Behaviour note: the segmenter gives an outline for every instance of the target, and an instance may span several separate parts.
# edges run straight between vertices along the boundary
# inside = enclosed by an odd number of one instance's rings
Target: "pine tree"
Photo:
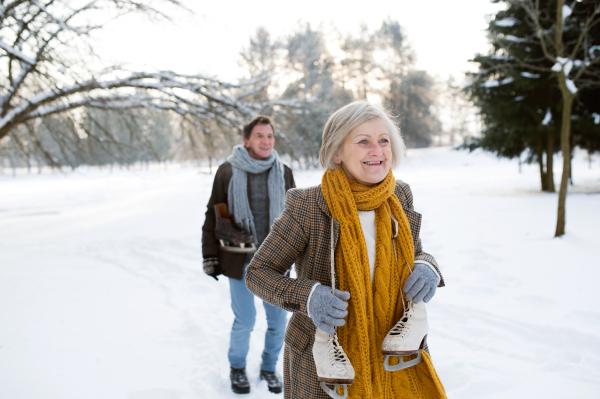
[[[488,28],[494,50],[489,54],[475,59],[480,65],[480,73],[472,75],[473,83],[467,89],[481,109],[486,128],[483,137],[473,144],[495,152],[502,156],[514,156],[527,149],[541,161],[542,140],[547,142],[547,154],[553,153],[554,132],[548,130],[553,124],[560,133],[560,149],[563,155],[563,173],[560,186],[556,236],[564,235],[567,183],[570,178],[572,148],[576,144],[593,151],[599,126],[595,119],[597,105],[591,100],[600,88],[600,4],[596,1],[578,1],[568,5],[562,0],[501,0],[507,4],[507,9],[498,13]],[[547,165],[547,178],[543,176],[544,169],[540,162],[543,188],[550,189],[551,165]],[[526,84],[523,78],[532,79],[532,85]],[[515,107],[510,102],[521,103]],[[538,143],[534,147],[534,136]],[[553,158],[547,155],[547,162]]]

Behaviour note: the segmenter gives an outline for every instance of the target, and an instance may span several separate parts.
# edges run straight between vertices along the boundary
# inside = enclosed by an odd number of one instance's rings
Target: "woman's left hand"
[[[421,263],[417,263],[409,277],[407,279],[403,288],[403,290],[406,294],[406,300],[413,300],[414,303],[419,303],[422,299],[426,304],[433,297],[436,291],[437,285],[439,282],[439,276],[428,266]]]

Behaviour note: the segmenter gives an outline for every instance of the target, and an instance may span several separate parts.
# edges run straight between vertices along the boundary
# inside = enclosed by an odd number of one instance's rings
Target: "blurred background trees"
[[[0,77],[3,81],[0,115],[0,166],[33,168],[90,165],[116,165],[127,167],[139,163],[195,160],[212,166],[230,153],[232,146],[241,142],[241,126],[253,116],[259,113],[275,116],[278,151],[299,167],[317,167],[323,126],[333,111],[356,99],[380,101],[398,119],[408,147],[427,147],[442,134],[442,128],[437,109],[440,86],[429,73],[415,69],[415,54],[409,46],[397,21],[386,19],[378,29],[370,30],[364,25],[356,35],[340,33],[335,27],[314,26],[300,22],[282,37],[272,37],[266,28],[260,27],[241,51],[239,63],[243,74],[239,83],[226,83],[211,77],[179,75],[173,71],[133,72],[110,66],[95,65],[93,49],[83,55],[77,52],[93,47],[86,33],[123,13],[140,12],[160,18],[167,16],[161,9],[149,7],[136,8],[134,2],[103,0],[90,7],[83,5],[73,8],[69,0],[41,3],[32,0],[9,3],[0,24]],[[102,10],[103,21],[91,23],[97,10]],[[164,0],[162,5],[179,6],[175,0]],[[18,29],[27,21],[24,31]]]
[[[0,165],[37,167],[69,165],[74,168],[82,164],[102,165],[106,163],[128,165],[134,162],[163,161],[172,158],[173,143],[177,142],[174,123],[182,122],[207,135],[214,135],[213,124],[235,130],[263,106],[251,98],[265,86],[268,76],[233,84],[210,77],[180,74],[170,71],[130,71],[115,65],[106,65],[94,52],[90,33],[102,28],[112,20],[134,13],[157,19],[167,19],[171,8],[183,8],[177,0],[161,0],[141,2],[130,0],[96,0],[89,2],[69,0],[13,0],[0,2]]]

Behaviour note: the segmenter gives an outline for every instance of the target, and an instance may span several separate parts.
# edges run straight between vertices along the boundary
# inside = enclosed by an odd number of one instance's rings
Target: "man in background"
[[[272,120],[265,116],[257,116],[243,128],[243,145],[235,146],[227,162],[220,165],[216,173],[203,227],[202,246],[204,262],[203,267],[205,273],[217,279],[218,275],[223,274],[229,278],[232,310],[235,316],[231,332],[228,356],[231,368],[230,378],[233,393],[249,393],[250,387],[245,370],[251,332],[255,323],[256,311],[254,305],[254,296],[247,289],[244,282],[245,270],[254,254],[232,252],[222,249],[215,234],[216,218],[214,208],[215,204],[226,203],[228,210],[233,216],[237,228],[243,229],[246,234],[253,236],[256,249],[260,246],[268,234],[275,218],[279,217],[284,208],[286,191],[296,186],[291,169],[283,164],[274,148],[274,126]],[[266,381],[271,392],[279,393],[283,390],[281,382],[275,371],[277,360],[282,347],[286,324],[286,311],[263,302],[266,314],[268,327],[265,337],[265,344],[262,356],[260,379]]]

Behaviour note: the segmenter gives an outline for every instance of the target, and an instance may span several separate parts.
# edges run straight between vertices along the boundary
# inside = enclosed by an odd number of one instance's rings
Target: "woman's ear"
[[[333,159],[334,163],[336,163],[338,165],[342,164],[341,163],[341,159],[337,156],[336,155]]]

